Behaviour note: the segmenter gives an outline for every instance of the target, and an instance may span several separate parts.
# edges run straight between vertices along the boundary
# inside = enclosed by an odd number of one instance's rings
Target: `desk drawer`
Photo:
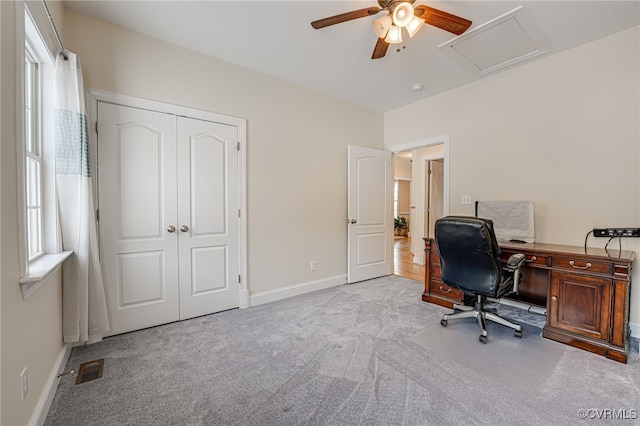
[[[450,287],[443,283],[439,280],[431,279],[430,282],[430,292],[434,293],[450,298],[458,300],[462,300],[463,292],[456,288]]]
[[[548,263],[548,256],[542,256],[538,254],[534,255],[530,254],[525,254],[525,265],[537,265],[546,266]],[[501,258],[505,263],[509,258],[510,256],[520,252],[516,251],[506,250],[501,250]]]
[[[554,256],[552,260],[552,266],[556,268],[562,268],[577,272],[583,271],[584,272],[601,273],[611,275],[612,273],[612,262],[601,262],[590,259],[586,259]]]

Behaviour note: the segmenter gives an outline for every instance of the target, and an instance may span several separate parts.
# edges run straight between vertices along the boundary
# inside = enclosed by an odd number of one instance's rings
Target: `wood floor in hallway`
[[[425,269],[424,265],[413,264],[413,256],[410,251],[411,243],[411,239],[408,237],[395,237],[394,244],[394,274],[400,276],[422,282],[424,282],[425,273]]]

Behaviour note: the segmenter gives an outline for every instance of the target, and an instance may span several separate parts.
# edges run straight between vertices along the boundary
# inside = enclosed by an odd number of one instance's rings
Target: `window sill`
[[[28,274],[19,280],[24,301],[32,294],[55,272],[60,268],[62,264],[74,251],[64,251],[59,253],[42,255],[34,261],[30,263]]]

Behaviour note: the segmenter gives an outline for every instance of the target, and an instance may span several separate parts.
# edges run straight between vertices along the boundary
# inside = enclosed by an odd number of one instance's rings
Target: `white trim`
[[[246,165],[247,153],[246,120],[241,118],[169,104],[162,102],[113,93],[88,88],[86,107],[87,111],[92,167],[95,172],[97,145],[97,141],[95,123],[97,119],[98,102],[103,102],[181,116],[197,119],[234,125],[238,127],[238,140],[240,147],[238,154],[238,207],[241,213],[238,220],[239,264],[239,272],[241,276],[239,287],[239,308],[246,308],[250,306],[247,277],[248,273],[247,260],[247,194]],[[94,189],[94,204],[99,209],[97,185],[97,179],[93,179]]]
[[[30,262],[28,272],[27,274],[19,279],[23,298],[25,300],[46,282],[53,273],[60,269],[63,263],[74,251],[63,251],[63,252],[52,254],[45,254]]]
[[[58,386],[59,376],[64,370],[70,356],[72,345],[66,343],[57,358],[44,386],[30,419],[28,425],[40,426],[44,424],[55,395]]]
[[[256,293],[251,295],[250,300],[250,306],[255,306],[280,300],[299,295],[308,293],[319,290],[335,287],[346,284],[347,282],[346,276],[341,275],[294,285]]]
[[[55,62],[55,56],[57,51],[59,50],[56,43],[51,36],[49,31],[50,25],[43,6],[40,2],[26,1],[24,4],[24,8],[34,25],[39,37],[41,38],[44,43],[49,59],[53,62]]]
[[[25,160],[26,151],[24,138],[25,106],[24,94],[25,90],[24,73],[25,50],[26,36],[25,29],[26,7],[24,2],[16,2],[15,9],[16,18],[15,19],[16,60],[15,69],[15,101],[16,127],[15,132],[16,142],[16,174],[17,202],[19,214],[17,218],[18,226],[18,259],[20,267],[20,276],[27,275],[29,267],[27,248],[28,245],[27,240],[28,237],[26,219],[26,208],[25,201],[26,197]]]
[[[248,256],[247,239],[247,220],[248,216],[247,203],[247,182],[246,178],[247,174],[246,164],[247,158],[246,120],[242,120],[238,125],[238,139],[240,149],[238,153],[238,184],[239,188],[238,201],[238,207],[240,211],[239,226],[238,230],[239,234],[239,257],[240,289],[239,308],[248,308],[250,305],[248,283],[248,267],[247,260]]]
[[[246,127],[246,120],[241,118],[216,113],[208,111],[195,109],[142,98],[135,97],[92,89],[87,90],[90,97],[90,101],[96,106],[98,101],[103,102],[149,110],[162,113],[168,113],[180,116],[216,122],[221,122],[238,126],[239,130],[245,131]],[[93,114],[93,123],[97,117]]]

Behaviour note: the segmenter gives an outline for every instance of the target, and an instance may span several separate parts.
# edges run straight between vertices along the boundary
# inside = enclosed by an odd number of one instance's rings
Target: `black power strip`
[[[608,237],[612,238],[619,237],[640,237],[640,228],[593,228],[593,235],[596,237]]]

